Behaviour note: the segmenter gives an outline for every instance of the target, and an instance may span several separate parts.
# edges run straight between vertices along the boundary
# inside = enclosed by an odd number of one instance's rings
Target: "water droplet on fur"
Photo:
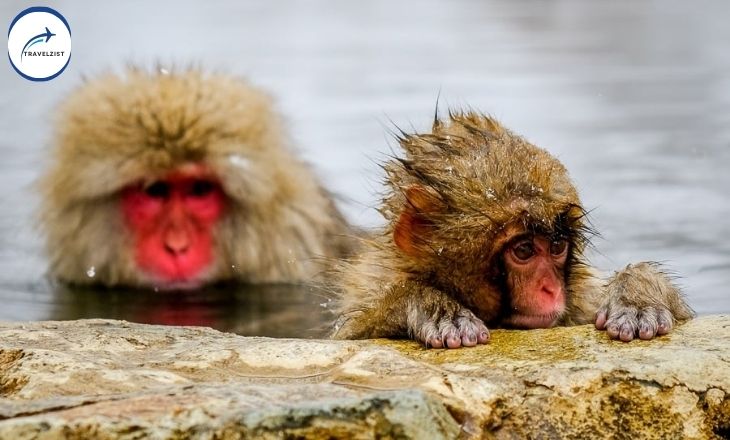
[[[251,161],[247,158],[237,154],[231,154],[228,158],[230,163],[233,165],[242,169],[249,169],[251,166]]]

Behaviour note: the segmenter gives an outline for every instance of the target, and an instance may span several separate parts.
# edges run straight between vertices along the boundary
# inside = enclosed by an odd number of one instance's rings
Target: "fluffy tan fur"
[[[594,269],[584,263],[583,255],[590,233],[579,196],[564,167],[556,158],[503,127],[495,119],[472,112],[451,114],[446,123],[437,119],[430,134],[401,134],[399,141],[405,155],[390,161],[385,166],[388,189],[381,210],[388,226],[379,234],[363,243],[357,257],[340,268],[340,316],[334,335],[338,338],[410,336],[427,343],[434,337],[438,338],[437,329],[451,329],[470,316],[469,311],[489,325],[498,325],[505,312],[504,268],[499,264],[499,255],[508,240],[522,233],[535,232],[564,235],[571,244],[566,277],[567,307],[560,324],[591,323],[599,306],[604,300],[607,288]],[[668,286],[673,285],[657,270],[644,270],[645,279],[634,281],[634,299],[659,278]],[[680,310],[678,319],[687,319],[691,314],[675,288],[671,305]],[[613,281],[615,301],[623,304],[623,290],[615,288],[619,281]],[[410,220],[410,228],[399,228],[405,216]]]
[[[279,117],[273,112],[270,98],[245,82],[231,77],[191,70],[168,73],[131,69],[122,75],[110,74],[88,81],[68,97],[57,113],[52,165],[40,182],[43,200],[40,221],[47,238],[46,245],[52,274],[64,280],[76,283],[143,285],[148,283],[133,261],[131,238],[125,229],[119,212],[119,192],[125,186],[138,181],[150,182],[181,165],[192,162],[203,163],[220,179],[229,201],[227,213],[216,231],[216,261],[205,277],[210,281],[232,279],[250,282],[295,282],[307,280],[323,269],[317,261],[319,257],[338,257],[345,249],[346,223],[311,171],[292,154]],[[94,278],[86,275],[93,266]]]

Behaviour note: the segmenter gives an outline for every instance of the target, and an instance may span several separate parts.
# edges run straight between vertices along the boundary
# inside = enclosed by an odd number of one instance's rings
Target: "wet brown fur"
[[[566,325],[593,322],[597,310],[609,293],[614,292],[614,301],[623,303],[626,290],[637,292],[628,296],[629,301],[664,305],[678,311],[677,319],[687,319],[691,314],[671,281],[653,264],[637,264],[638,275],[624,271],[607,283],[597,276],[597,271],[586,264],[583,255],[591,233],[578,194],[563,165],[546,151],[535,146],[503,127],[495,119],[472,112],[456,112],[445,122],[436,119],[431,132],[423,134],[401,134],[399,141],[405,155],[384,165],[388,190],[380,210],[388,225],[380,234],[364,242],[358,256],[340,267],[340,315],[333,336],[343,339],[408,336],[426,342],[432,337],[454,329],[453,324],[474,314],[490,326],[499,326],[507,311],[504,267],[500,260],[501,251],[510,239],[522,233],[558,234],[567,238],[571,246],[566,265],[567,308],[559,323]],[[647,285],[660,283],[666,294],[644,296]],[[398,227],[403,222],[411,228]]]
[[[216,261],[205,277],[207,281],[234,280],[249,282],[297,282],[307,280],[322,270],[320,257],[337,258],[345,251],[347,230],[344,220],[309,168],[293,155],[279,117],[273,110],[270,97],[243,81],[227,76],[191,70],[150,72],[133,68],[121,75],[109,74],[86,82],[68,97],[58,111],[51,165],[40,182],[43,201],[40,214],[40,223],[45,235],[51,275],[70,282],[135,285],[145,285],[149,282],[133,261],[131,238],[122,222],[119,210],[119,193],[122,188],[134,182],[151,182],[179,166],[191,162],[203,163],[220,179],[228,200],[227,213],[215,231]],[[94,278],[86,275],[93,266]]]

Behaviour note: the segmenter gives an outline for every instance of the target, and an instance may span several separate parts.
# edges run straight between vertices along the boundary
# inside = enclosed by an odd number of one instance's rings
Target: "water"
[[[730,312],[730,172],[730,28],[726,23],[730,2],[635,1],[589,2],[580,0],[543,2],[475,1],[348,1],[262,2],[121,2],[100,6],[94,2],[50,2],[70,21],[74,41],[71,65],[60,77],[48,83],[31,83],[17,76],[7,62],[0,72],[0,150],[4,154],[0,167],[0,237],[0,319],[21,320],[110,317],[142,322],[207,325],[244,334],[280,336],[318,336],[327,318],[320,294],[305,288],[279,286],[218,288],[188,296],[117,290],[75,290],[54,285],[44,278],[45,263],[32,214],[38,201],[31,186],[44,165],[54,107],[86,75],[119,69],[127,63],[199,64],[209,69],[244,75],[271,92],[288,121],[291,134],[302,156],[311,162],[352,222],[367,227],[381,224],[375,209],[381,176],[376,164],[395,146],[387,133],[393,123],[407,130],[428,128],[438,94],[442,106],[469,106],[488,112],[532,141],[549,149],[567,165],[601,234],[592,261],[604,270],[614,270],[629,262],[647,259],[662,261],[679,274],[691,305],[700,313]],[[26,2],[8,1],[0,5],[1,17],[9,24]]]
[[[328,312],[331,300],[325,297],[321,290],[311,287],[282,285],[236,286],[215,286],[192,292],[154,292],[124,288],[97,288],[56,285],[49,283],[46,287],[16,291],[6,287],[0,290],[0,300],[5,304],[12,304],[11,310],[3,310],[3,319],[16,320],[26,320],[28,311],[44,319],[49,318],[60,320],[99,317],[155,324],[204,326],[247,335],[264,335],[272,337],[301,337],[305,338],[324,337],[329,334],[334,316]]]

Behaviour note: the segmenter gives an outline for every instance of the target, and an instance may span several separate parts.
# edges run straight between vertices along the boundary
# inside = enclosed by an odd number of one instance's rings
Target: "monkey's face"
[[[140,273],[162,288],[189,288],[196,287],[204,282],[214,262],[214,229],[224,213],[226,198],[217,179],[210,175],[199,165],[180,169],[146,185],[140,183],[131,185],[122,191],[121,206],[124,220],[133,238],[135,262]]]
[[[406,203],[394,226],[393,237],[396,247],[411,258],[411,265],[425,274],[424,279],[455,296],[485,322],[521,328],[545,328],[555,325],[565,313],[567,306],[567,281],[571,266],[577,263],[575,253],[579,251],[584,229],[580,221],[584,211],[579,207],[571,205],[554,206],[553,212],[539,209],[541,204],[514,197],[502,205],[491,199],[483,209],[460,209],[452,205],[447,206],[431,191],[420,186],[412,186],[405,191]]]
[[[565,267],[568,256],[569,242],[562,236],[522,235],[511,240],[502,252],[505,271],[504,287],[508,292],[509,312],[503,322],[507,325],[522,328],[545,328],[553,326],[563,314],[566,306]]]

